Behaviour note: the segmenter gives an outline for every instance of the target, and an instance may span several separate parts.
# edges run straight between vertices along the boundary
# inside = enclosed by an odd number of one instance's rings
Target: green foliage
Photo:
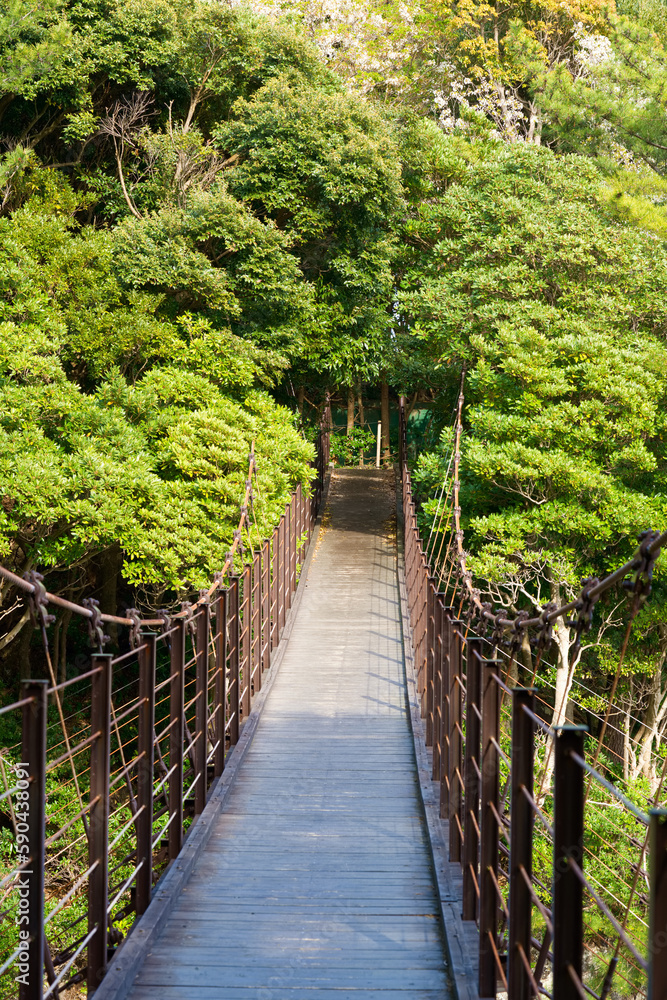
[[[377,378],[387,337],[387,303],[392,290],[393,224],[402,206],[398,150],[386,123],[377,112],[333,86],[325,91],[314,91],[307,83],[283,77],[266,84],[249,100],[238,100],[230,120],[219,125],[214,140],[226,154],[241,157],[240,165],[228,174],[230,191],[289,236],[302,273],[314,289],[315,303],[309,322],[309,337],[303,348],[311,366],[329,372],[338,383],[347,384],[358,377]]]
[[[611,568],[634,547],[637,532],[664,521],[666,513],[665,395],[667,391],[667,316],[660,290],[667,280],[667,255],[656,239],[609,219],[594,166],[582,158],[560,157],[533,147],[494,147],[476,162],[461,162],[459,177],[438,199],[419,207],[406,235],[414,251],[399,298],[413,350],[426,351],[425,365],[458,370],[464,361],[468,364],[462,505],[468,516],[468,540],[477,548],[476,571],[495,580],[509,573],[532,572],[530,563],[550,566],[574,585],[582,575]]]
[[[330,450],[332,461],[338,466],[349,466],[358,465],[360,460],[372,453],[374,460],[375,454],[376,438],[373,432],[359,427],[354,427],[349,435],[341,432],[330,434]]]

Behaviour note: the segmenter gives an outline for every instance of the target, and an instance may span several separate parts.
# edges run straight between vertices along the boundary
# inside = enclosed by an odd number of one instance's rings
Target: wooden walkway
[[[376,470],[343,470],[333,476],[325,519],[288,645],[255,734],[209,840],[129,995],[132,1000],[437,1000],[453,997],[432,867],[419,798],[414,750],[408,721],[393,533],[394,481]]]

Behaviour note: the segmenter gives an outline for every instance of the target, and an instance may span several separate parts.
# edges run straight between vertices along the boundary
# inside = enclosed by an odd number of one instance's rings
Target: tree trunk
[[[622,709],[613,706],[610,713],[604,741],[605,746],[614,761],[619,764],[623,764],[624,760],[624,713]]]
[[[527,631],[524,631],[522,639],[521,650],[520,649],[525,674],[523,686],[527,686],[532,685],[533,671],[533,652],[530,643],[530,637]]]
[[[355,396],[353,387],[351,385],[348,389],[347,410],[347,436],[351,435],[353,430],[354,424]]]
[[[365,420],[363,401],[361,385],[359,385],[358,392],[358,413],[360,429],[364,430]],[[359,460],[359,467],[364,467],[364,448],[363,443],[360,445]]]
[[[569,660],[570,638],[570,628],[559,618],[554,624],[554,635],[557,646],[558,655],[554,709],[551,724],[554,729],[567,723],[568,719],[569,695],[573,678],[573,665],[571,666]]]
[[[297,391],[297,400],[298,410],[300,417],[301,423],[303,423],[304,400],[305,396],[305,388],[303,385],[299,385]]]
[[[389,386],[384,380],[381,385],[381,420],[382,428],[381,433],[382,461],[383,465],[387,466],[391,464],[390,429]]]

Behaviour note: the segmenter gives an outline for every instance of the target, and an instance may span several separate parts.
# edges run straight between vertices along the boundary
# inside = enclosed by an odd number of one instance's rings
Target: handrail
[[[41,628],[45,657],[50,664],[48,604],[67,608],[91,622],[98,647],[83,673],[62,683],[35,681],[24,681],[20,699],[0,711],[21,713],[22,745],[12,751],[20,760],[13,775],[6,775],[7,751],[3,751],[2,780],[19,847],[16,863],[0,884],[5,897],[16,890],[19,878],[30,918],[29,935],[0,966],[6,975],[24,975],[21,1000],[45,1000],[86,979],[90,992],[100,983],[112,952],[124,938],[117,923],[133,913],[141,915],[151,902],[154,869],[178,857],[189,824],[200,817],[214,782],[222,775],[228,755],[235,747],[281,637],[322,499],[329,454],[330,411],[327,404],[319,430],[313,484],[309,495],[299,484],[288,501],[278,529],[263,541],[240,577],[231,572],[251,496],[256,464],[253,442],[239,527],[222,569],[197,601],[167,619],[101,615],[93,601],[75,605],[47,592],[38,573],[28,581],[0,567],[0,574],[31,599],[36,624]],[[115,658],[102,652],[100,621],[127,627],[133,649]],[[74,886],[59,900],[57,890],[44,892],[49,876],[64,859],[75,878]],[[77,740],[70,741],[62,708],[63,697],[75,700]],[[57,699],[63,734],[56,723],[47,727],[48,698]],[[81,892],[87,892],[86,911],[71,921],[72,905],[80,906]],[[72,942],[72,932],[84,919],[89,931]],[[86,972],[78,971],[74,962],[87,949]],[[54,954],[50,941],[71,941]],[[58,754],[62,735],[67,752]]]
[[[566,725],[555,729],[542,717],[538,691],[518,686],[515,656],[527,629],[538,629],[528,672],[531,684],[551,641],[550,625],[560,617],[576,613],[577,638],[587,625],[594,600],[632,574],[626,586],[633,596],[621,662],[633,618],[650,593],[654,563],[667,541],[667,532],[645,532],[633,557],[601,580],[587,581],[576,599],[558,607],[549,606],[537,617],[494,612],[484,605],[468,571],[461,527],[460,478],[463,392],[457,403],[452,492],[454,559],[464,588],[457,598],[458,616],[467,602],[470,611],[460,621],[429,560],[429,549],[420,536],[407,459],[407,430],[404,401],[400,404],[399,464],[402,488],[405,584],[417,684],[428,747],[432,749],[433,775],[451,861],[461,864],[463,920],[476,920],[479,931],[479,997],[496,997],[499,973],[512,1000],[542,994],[545,968],[550,962],[555,1000],[575,1000],[582,993],[607,998],[624,962],[631,975],[644,978],[646,996],[653,1000],[667,995],[667,948],[656,944],[667,922],[667,811],[640,808],[600,771],[599,753],[605,729],[604,723],[592,764],[585,759],[586,728]],[[646,831],[644,842],[626,843],[637,859],[623,889],[614,894],[593,875],[584,875],[584,862],[591,859],[584,837],[587,797],[585,778],[612,804]],[[599,995],[587,983],[583,961],[585,905],[595,907],[607,926],[611,947],[599,953],[608,964]],[[646,913],[650,926],[648,965],[628,925],[633,903]],[[539,879],[533,868],[537,838],[552,844],[551,876]],[[650,853],[650,899],[647,905],[637,899],[638,878]],[[542,942],[533,937],[533,919],[541,920],[545,929]],[[667,772],[667,762],[653,803],[657,803]],[[509,632],[510,654],[502,651]],[[544,747],[537,769],[537,746]],[[486,624],[493,624],[493,635],[486,635]]]

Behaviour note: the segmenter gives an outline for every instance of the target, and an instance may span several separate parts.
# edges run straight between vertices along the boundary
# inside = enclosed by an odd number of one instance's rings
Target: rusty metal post
[[[19,985],[19,1000],[42,1000],[43,990],[44,949],[45,944],[44,919],[45,805],[47,694],[48,685],[46,681],[25,680],[22,684],[22,699],[31,699],[30,703],[23,706],[22,715],[22,763],[27,766],[29,781],[27,807],[22,810],[27,828],[29,866],[20,878],[21,899],[20,908],[21,917],[26,913],[22,903],[27,899],[27,924],[21,924],[21,930],[28,932],[27,954],[28,962],[20,961],[18,967],[21,978]],[[23,832],[23,821],[17,808],[17,819],[21,825],[19,829]]]
[[[259,550],[254,556],[252,568],[252,638],[251,643],[252,649],[250,679],[252,686],[252,694],[258,693],[261,689],[261,667],[262,661],[261,638],[261,576],[262,572],[261,559],[261,554]]]
[[[278,645],[280,628],[279,625],[279,530],[277,526],[273,532],[272,536],[271,551],[271,597],[270,616],[271,622],[270,626],[271,646],[271,651]]]
[[[286,609],[285,602],[285,516],[283,513],[278,526],[279,537],[278,552],[278,641],[280,638],[285,622]]]
[[[155,633],[141,632],[139,653],[139,702],[138,715],[137,812],[136,827],[137,841],[136,862],[140,866],[136,876],[136,910],[138,915],[144,914],[150,902],[152,889],[152,841],[154,774],[154,740],[156,643],[157,637]]]
[[[271,565],[270,542],[265,540],[262,550],[262,580],[261,593],[262,613],[261,636],[261,652],[262,672],[268,671],[270,665],[271,643]]]
[[[426,746],[434,746],[434,725],[435,705],[434,694],[435,682],[434,678],[435,672],[435,641],[436,631],[435,627],[436,601],[437,592],[435,579],[428,571],[427,564],[426,585],[426,633],[425,637],[426,697]]]
[[[227,675],[227,625],[228,599],[229,593],[227,589],[220,589],[216,601],[215,681],[214,688],[215,719],[214,732],[215,745],[214,758],[214,777],[219,778],[224,769],[226,742]]]
[[[240,727],[240,637],[239,615],[240,607],[239,593],[240,581],[238,575],[234,574],[230,576],[228,604],[228,629],[229,695],[229,726],[230,746],[234,746],[238,742]]]
[[[462,819],[463,779],[462,746],[462,634],[465,626],[462,621],[454,619],[451,624],[450,650],[449,734],[449,843],[450,861],[460,862],[463,838]]]
[[[208,705],[208,663],[210,620],[210,605],[206,599],[199,609],[196,619],[196,670],[195,693],[196,698],[194,759],[195,763],[194,810],[195,817],[202,813],[206,804],[207,788]]]
[[[500,669],[500,661],[482,659],[482,731],[481,786],[480,895],[479,928],[479,997],[485,1000],[496,997],[497,966],[495,958],[498,936],[498,900],[496,891],[499,845],[499,830],[497,821],[499,793],[499,761],[496,746],[499,736],[500,702],[500,689],[493,675]]]
[[[285,620],[291,605],[291,564],[292,542],[292,513],[290,504],[286,504],[285,509],[285,540],[284,563],[284,588]]]
[[[91,734],[99,734],[91,745],[90,770],[88,861],[90,867],[95,866],[88,879],[88,933],[95,932],[88,944],[87,963],[87,988],[90,996],[99,985],[107,965],[109,804],[112,662],[111,654],[93,654],[91,665],[93,670],[99,670],[91,677]]]
[[[648,1000],[665,1000],[667,996],[667,809],[651,809],[650,814],[649,843],[650,871],[650,903],[648,957],[649,964],[648,983]]]
[[[427,716],[427,631],[429,578],[426,557],[419,543],[419,579],[418,602],[417,649],[419,686],[421,701],[421,715],[425,720]]]
[[[442,666],[442,699],[441,703],[442,725],[441,760],[440,805],[440,817],[444,819],[449,818],[450,798],[450,730],[451,648],[453,613],[453,609],[447,605],[444,609],[443,622]]]
[[[511,770],[509,890],[508,963],[508,994],[517,1000],[531,1000],[534,992],[523,960],[530,962],[532,933],[532,899],[524,875],[532,882],[532,864],[534,816],[532,808],[523,791],[533,795],[534,761],[534,722],[524,709],[535,712],[535,689],[515,688],[512,692],[512,737]]]
[[[290,552],[289,567],[289,602],[290,608],[292,603],[292,596],[296,588],[297,540],[298,542],[296,515],[297,517],[296,494],[293,494],[289,507],[290,515],[290,544],[289,548]]]
[[[554,845],[553,888],[553,1000],[579,1000],[579,991],[570,974],[570,968],[581,981],[583,960],[583,886],[570,864],[570,858],[583,870],[584,800],[584,771],[573,759],[572,752],[584,757],[584,738],[588,728],[576,726],[563,726],[554,735],[555,756],[554,779]]]
[[[464,762],[464,828],[463,851],[463,899],[462,916],[464,920],[476,920],[478,911],[479,883],[479,812],[480,790],[481,694],[481,665],[483,641],[480,637],[468,635],[466,647],[466,732]]]
[[[241,661],[241,714],[243,720],[247,719],[251,708],[251,587],[251,566],[247,564],[243,568],[242,582]]]
[[[171,636],[170,663],[171,676],[170,685],[170,711],[169,766],[173,770],[169,778],[169,813],[173,818],[169,827],[169,860],[175,859],[181,850],[183,839],[183,761],[184,739],[184,700],[186,627],[184,619],[176,619]]]
[[[441,776],[442,709],[442,651],[444,604],[443,595],[436,592],[434,596],[433,654],[433,744],[432,767],[432,780],[440,782]]]
[[[304,536],[305,530],[305,518],[303,492],[301,483],[298,483],[296,493],[297,523],[297,535],[299,540],[299,544],[297,554],[297,561],[300,565],[304,559],[306,545]]]

